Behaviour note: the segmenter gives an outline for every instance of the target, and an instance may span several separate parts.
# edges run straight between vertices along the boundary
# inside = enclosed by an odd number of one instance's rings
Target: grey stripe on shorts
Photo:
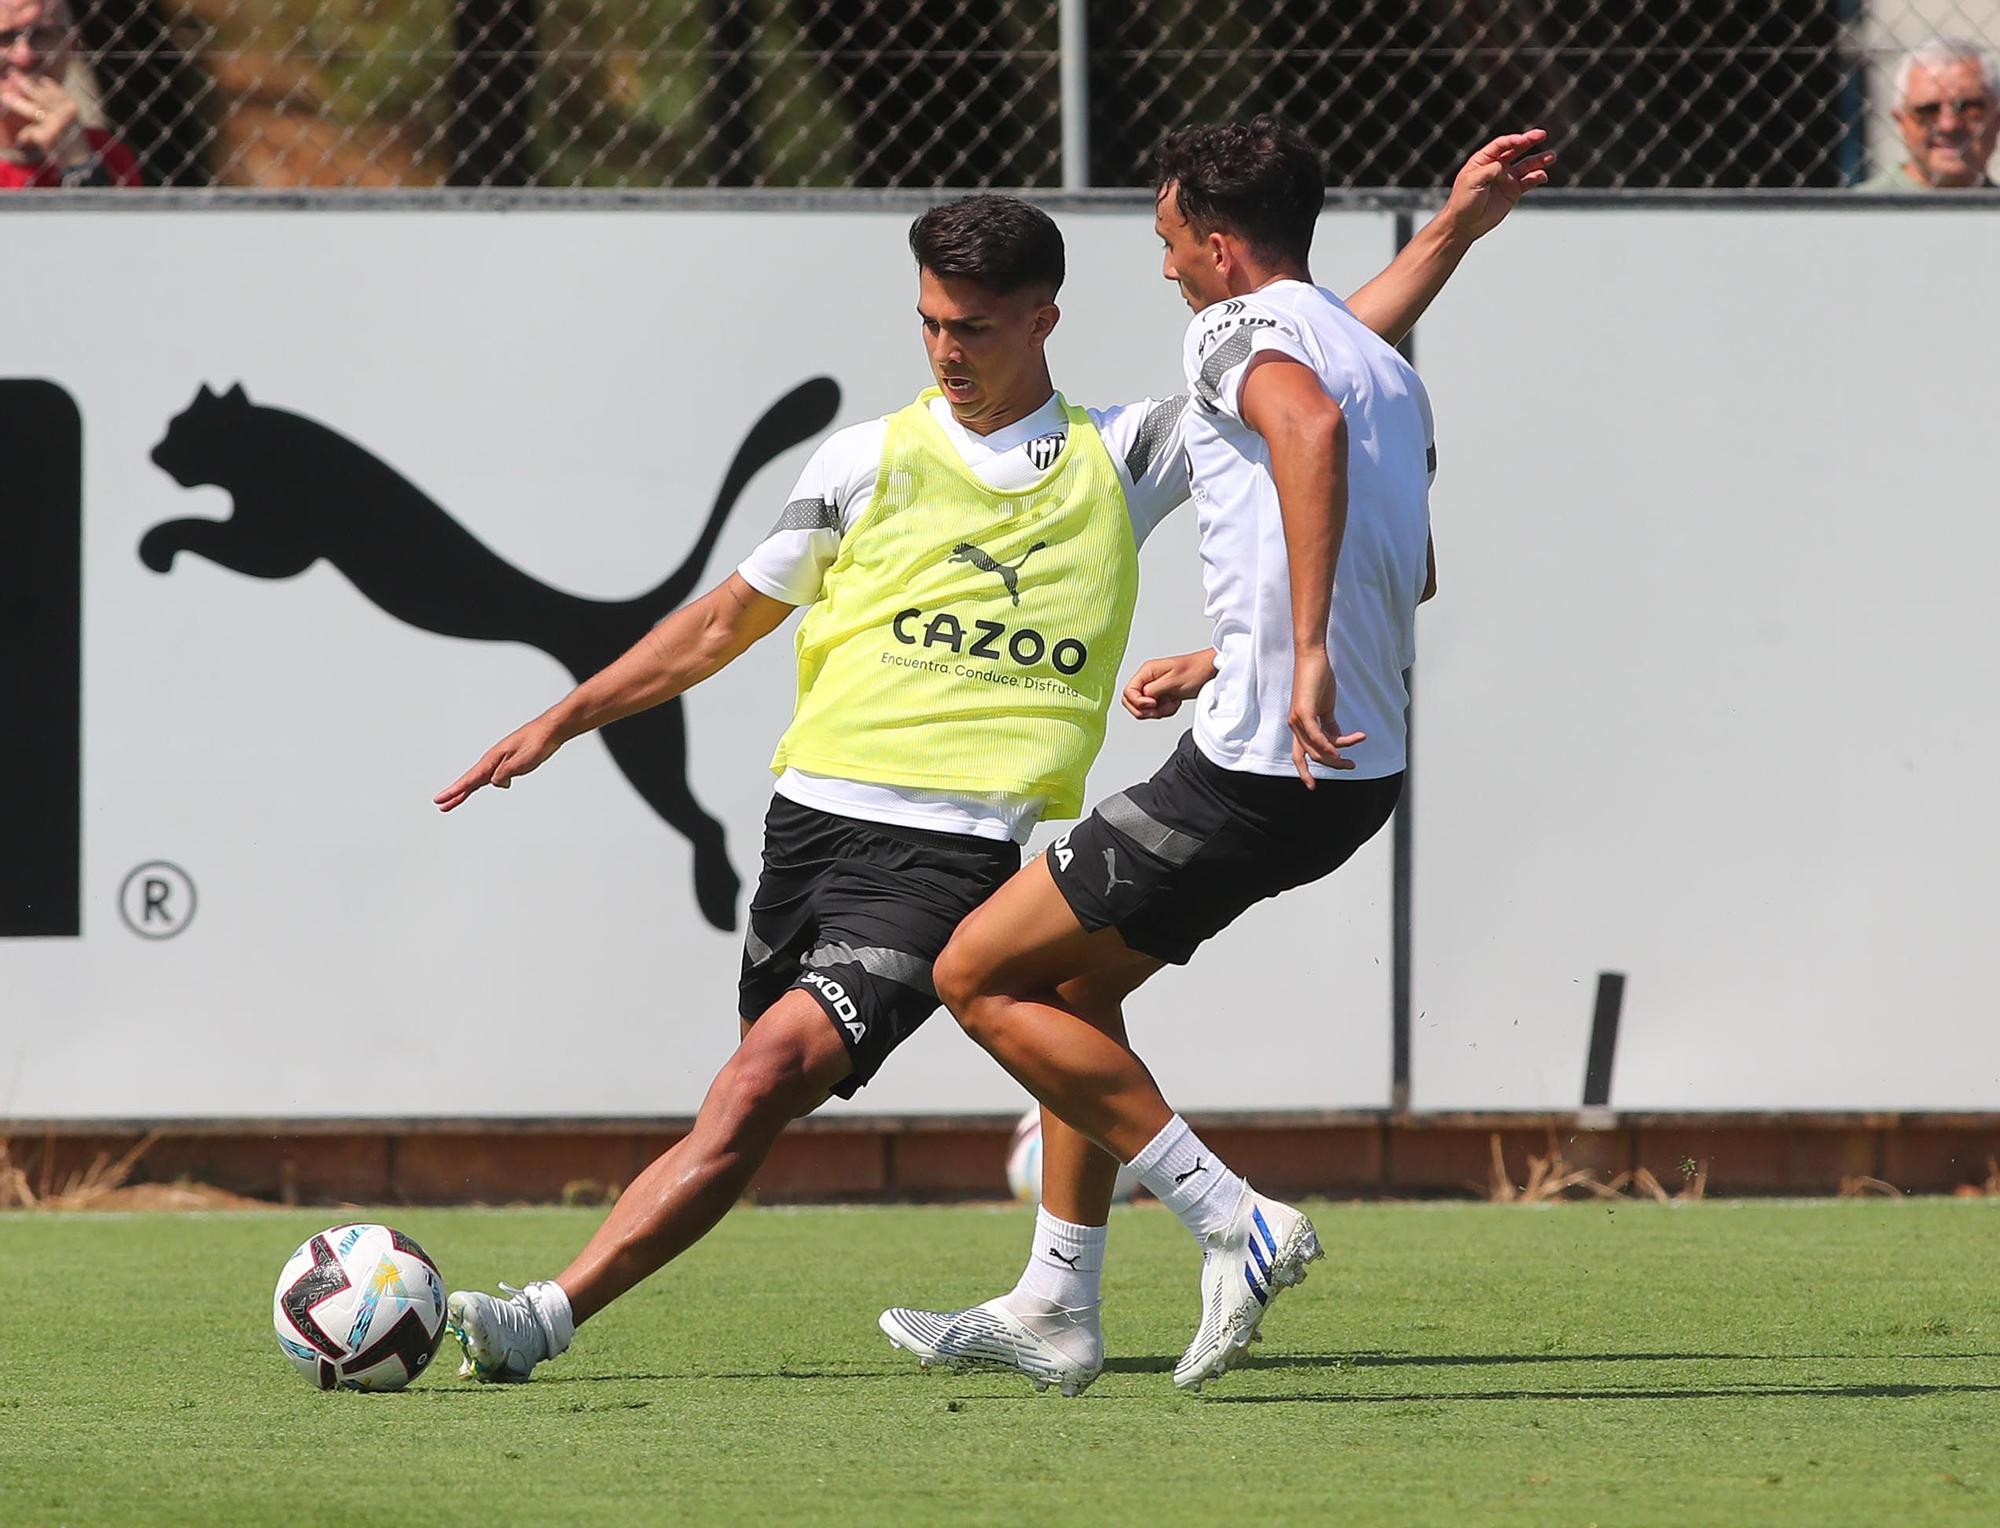
[[[842,941],[830,941],[820,945],[809,954],[804,963],[806,967],[848,963],[860,965],[871,974],[903,985],[935,998],[931,962],[910,953],[877,946],[854,947]]]
[[[1101,802],[1095,812],[1106,824],[1171,864],[1178,866],[1186,865],[1202,847],[1202,840],[1157,821],[1122,791]]]

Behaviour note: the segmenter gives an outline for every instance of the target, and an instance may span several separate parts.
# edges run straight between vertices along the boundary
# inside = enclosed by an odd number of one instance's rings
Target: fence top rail
[[[424,211],[428,212],[671,211],[768,211],[809,212],[918,211],[969,191],[958,189],[735,189],[413,188],[390,190],[278,190],[257,188],[33,190],[0,197],[0,215],[63,211]],[[1536,193],[1527,211],[1650,210],[1762,210],[1975,211],[2000,209],[2000,188],[1922,195],[1835,190],[1545,190]],[[1144,189],[1030,190],[1015,193],[1052,210],[1075,213],[1151,211],[1153,196]],[[1325,210],[1424,213],[1443,205],[1443,190],[1331,190]]]

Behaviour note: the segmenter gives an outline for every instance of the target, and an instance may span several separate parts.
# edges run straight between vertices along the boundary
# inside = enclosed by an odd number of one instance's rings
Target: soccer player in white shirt
[[[966,1029],[1056,1116],[1137,1171],[1143,1184],[1184,1222],[1203,1248],[1201,1321],[1174,1377],[1185,1388],[1219,1375],[1254,1336],[1269,1302],[1321,1253],[1313,1226],[1299,1211],[1251,1191],[1169,1106],[1115,1019],[1121,999],[1264,898],[1329,875],[1386,822],[1401,792],[1407,669],[1414,658],[1414,609],[1435,589],[1427,489],[1435,459],[1429,402],[1415,371],[1333,294],[1311,283],[1307,252],[1325,194],[1319,156],[1293,127],[1263,118],[1175,133],[1161,149],[1156,210],[1164,267],[1195,312],[1183,354],[1193,404],[1184,424],[1214,647],[1141,666],[1123,700],[1143,720],[1196,701],[1194,729],[1153,779],[1113,795],[966,919],[934,966],[937,992]],[[947,1357],[995,1323],[1032,1328],[1016,1338],[1101,1354],[1094,1297],[1023,1301],[1027,1277],[1014,1294],[964,1312],[886,1311],[881,1324],[893,1341],[928,1358]],[[1463,223],[1434,219],[1432,238],[1477,237],[1546,174],[1552,158],[1536,133],[1498,139],[1468,165],[1452,202],[1477,208]],[[1085,1173],[1070,1156],[1060,1197],[1096,1216],[1052,1221],[1048,1148],[1037,1242],[1101,1267],[1107,1195],[1077,1192]]]
[[[1059,777],[1080,783],[1117,685],[1115,655],[1053,728],[1041,725],[1047,694],[984,680],[1069,676],[1056,635],[989,646],[982,632],[1060,608],[1060,569],[1075,575],[1072,617],[1119,653],[1126,633],[1110,568],[1075,551],[1098,536],[1128,561],[1151,526],[1186,495],[1181,398],[1070,412],[1053,387],[1045,354],[1065,266],[1060,233],[1047,215],[1014,198],[983,195],[929,210],[911,226],[922,334],[936,388],[905,410],[834,433],[813,455],[768,539],[724,582],[657,626],[628,653],[498,745],[435,799],[448,812],[488,785],[503,788],[545,763],[566,740],[678,695],[713,675],[804,605],[829,618],[801,660],[802,692],[767,821],[763,872],[750,908],[738,1002],[742,1042],[711,1085],[689,1134],[640,1174],[566,1271],[502,1298],[455,1290],[449,1306],[471,1378],[518,1381],[568,1347],[576,1327],[700,1239],[739,1198],[780,1132],[834,1093],[850,1097],[936,1008],[929,967],[960,918],[1019,865],[1019,844],[1053,803],[1036,789],[988,789],[938,780],[922,761],[959,748],[967,723],[938,715],[959,679],[978,686],[977,711],[998,714],[1025,739],[1077,736]],[[1387,333],[1403,333],[1450,273],[1449,252],[1415,247],[1355,296]],[[886,672],[899,660],[923,677],[909,686],[865,683],[861,715],[842,714],[835,749],[848,748],[851,766],[811,768],[829,751],[799,744],[815,716],[828,724],[827,675]],[[1021,773],[1021,748],[1005,738],[981,761],[984,774],[1010,781]],[[908,541],[914,524],[965,514],[938,548]],[[997,562],[976,540],[1001,545],[973,522],[1034,541]],[[833,615],[886,596],[883,617],[843,629]],[[910,589],[928,586],[936,600],[930,621],[896,608]]]

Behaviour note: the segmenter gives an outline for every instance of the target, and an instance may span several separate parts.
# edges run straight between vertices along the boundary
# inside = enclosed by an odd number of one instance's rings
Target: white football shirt
[[[1185,338],[1184,365],[1193,400],[1184,427],[1199,528],[1207,613],[1213,621],[1218,673],[1196,702],[1194,737],[1206,757],[1224,768],[1265,775],[1294,774],[1289,714],[1293,676],[1288,558],[1267,444],[1240,416],[1241,387],[1252,357],[1267,350],[1309,366],[1344,412],[1348,433],[1348,505],[1329,635],[1337,689],[1335,716],[1339,732],[1363,731],[1368,740],[1345,753],[1357,766],[1347,773],[1312,764],[1319,778],[1380,778],[1405,768],[1406,670],[1414,660],[1414,613],[1425,583],[1433,430],[1429,397],[1416,373],[1396,350],[1367,328],[1331,292],[1297,280],[1279,280],[1245,297],[1214,303],[1196,315]]]
[[[871,505],[888,425],[884,418],[838,430],[814,450],[772,532],[737,569],[761,594],[802,606],[818,599],[825,573],[838,556],[841,536],[859,522]],[[863,820],[1025,842],[1046,808],[1046,798],[942,792],[836,778],[787,768],[776,782],[777,793],[805,806]],[[1188,496],[1186,455],[1181,433],[1188,400],[1179,396],[1162,400],[1146,399],[1104,410],[1087,409],[1118,471],[1136,544]],[[930,401],[931,413],[976,477],[1001,492],[1025,489],[1044,476],[1067,436],[1068,420],[1056,395],[1033,414],[990,435],[979,436],[960,425],[942,398]]]

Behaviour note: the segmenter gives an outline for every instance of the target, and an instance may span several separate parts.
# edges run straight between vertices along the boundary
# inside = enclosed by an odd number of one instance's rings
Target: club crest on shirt
[[[1022,449],[1038,471],[1047,471],[1061,451],[1066,438],[1066,431],[1056,431],[1028,441]]]

